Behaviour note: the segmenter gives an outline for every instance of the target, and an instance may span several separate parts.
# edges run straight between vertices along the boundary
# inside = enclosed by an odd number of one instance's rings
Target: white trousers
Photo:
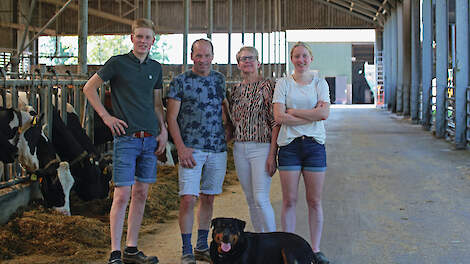
[[[271,178],[265,168],[266,162],[270,147],[270,143],[246,142],[235,142],[233,150],[235,166],[240,183],[245,194],[249,209],[252,224],[255,232],[272,232],[276,231],[274,211],[270,201],[270,194]]]

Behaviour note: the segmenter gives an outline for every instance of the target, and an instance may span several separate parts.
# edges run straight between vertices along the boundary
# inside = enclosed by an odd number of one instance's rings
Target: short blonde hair
[[[155,35],[156,31],[156,28],[153,22],[153,21],[144,18],[140,18],[133,21],[132,26],[132,34],[134,33],[137,28],[147,28],[151,29],[154,33]]]
[[[290,55],[291,59],[293,54],[294,49],[301,46],[305,48],[309,53],[312,58],[313,56],[313,54],[311,50],[307,44],[303,42],[299,41],[294,44],[295,45],[291,48]]]
[[[236,57],[237,62],[239,62],[241,56],[241,52],[246,51],[247,51],[255,55],[257,61],[258,59],[258,55],[259,57],[257,49],[251,46],[245,46],[241,48],[239,48],[241,49],[237,52]]]

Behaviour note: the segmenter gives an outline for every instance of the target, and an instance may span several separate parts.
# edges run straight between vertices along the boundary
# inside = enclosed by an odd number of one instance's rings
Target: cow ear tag
[[[37,175],[36,174],[32,174],[30,177],[30,180],[33,181],[37,181]]]
[[[37,116],[35,116],[32,121],[32,124],[33,126],[37,124]]]

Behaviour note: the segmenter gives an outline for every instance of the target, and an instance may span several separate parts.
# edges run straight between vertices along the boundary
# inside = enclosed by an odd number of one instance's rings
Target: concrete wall
[[[0,225],[5,224],[9,219],[11,215],[15,213],[18,208],[22,206],[26,206],[32,199],[38,199],[42,198],[38,182],[31,183],[24,183],[15,185],[11,187],[5,188],[0,190]]]
[[[347,76],[347,84],[351,86],[352,56],[352,47],[351,43],[317,43],[307,42],[312,51],[314,59],[310,67],[313,70],[317,70],[320,77],[324,77]],[[292,63],[289,58],[288,71],[291,74],[293,71],[293,67]],[[295,43],[290,41],[288,44],[289,48],[289,52]]]

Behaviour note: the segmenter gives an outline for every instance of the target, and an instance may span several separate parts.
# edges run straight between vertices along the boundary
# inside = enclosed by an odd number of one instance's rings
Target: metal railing
[[[26,104],[32,105],[38,114],[45,114],[44,119],[47,126],[46,135],[51,139],[53,122],[52,117],[52,105],[60,105],[60,112],[62,120],[66,123],[67,119],[66,110],[67,104],[71,105],[80,118],[82,125],[93,142],[94,134],[94,110],[88,103],[82,91],[83,86],[87,81],[89,77],[80,75],[74,75],[69,72],[66,74],[57,74],[52,67],[47,71],[36,70],[33,74],[25,73],[1,72],[0,85],[0,94],[2,98],[1,105],[21,109]],[[0,189],[20,183],[29,180],[29,177],[17,160],[13,163],[7,164],[0,166]],[[106,82],[99,88],[98,93],[103,103],[105,102],[106,91],[110,91],[109,82]],[[165,98],[169,87],[171,77],[163,80],[163,95]],[[235,79],[226,81],[227,91],[229,92],[240,80]],[[105,152],[113,147],[109,144],[105,144],[105,146],[97,146],[98,151]],[[11,96],[11,102],[6,98]]]
[[[466,119],[466,135],[467,145],[470,146],[470,86],[467,87],[466,96],[467,94],[466,103],[467,101],[466,108],[466,114],[467,112]]]
[[[436,118],[437,100],[436,101],[437,91],[437,87],[436,85],[432,85],[431,87],[430,94],[430,101],[429,103],[430,111],[429,111],[431,116],[430,117],[430,126],[432,131],[435,131]]]
[[[446,117],[447,128],[446,129],[446,139],[452,141],[454,141],[455,137],[456,119],[455,102],[455,87],[451,86],[448,86],[447,89],[446,103],[445,106],[447,110]]]
[[[37,69],[32,73],[28,73],[6,72],[1,68],[0,85],[1,104],[5,107],[19,109],[24,109],[25,105],[30,105],[35,109],[38,114],[44,114],[45,122],[47,126],[46,134],[50,139],[52,135],[52,105],[60,106],[61,118],[67,123],[66,108],[68,104],[72,105],[76,113],[81,117],[93,114],[93,111],[88,111],[83,107],[84,103],[84,96],[82,90],[82,86],[87,82],[88,76],[74,75],[69,72],[65,74],[57,74],[53,68],[49,68],[47,72]],[[29,177],[21,166],[16,159],[13,163],[0,165],[0,189],[26,181]],[[104,86],[99,90],[103,91]]]

